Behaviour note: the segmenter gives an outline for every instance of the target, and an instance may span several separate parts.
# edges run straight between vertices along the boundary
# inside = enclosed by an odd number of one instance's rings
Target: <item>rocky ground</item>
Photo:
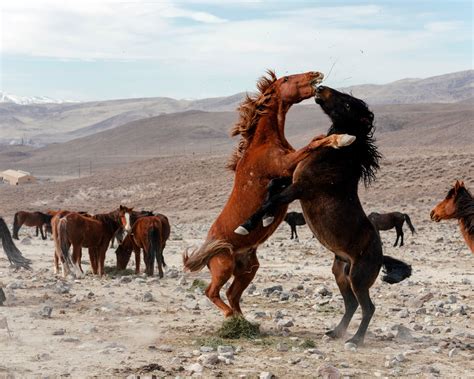
[[[0,277],[8,300],[0,310],[0,377],[126,377],[131,376],[185,377],[189,376],[266,378],[309,377],[473,377],[474,329],[474,257],[465,245],[455,222],[432,223],[428,211],[445,195],[453,179],[462,179],[473,189],[474,155],[471,151],[418,152],[408,150],[394,154],[387,152],[378,181],[361,194],[367,212],[397,210],[409,213],[418,232],[413,237],[405,226],[406,246],[394,249],[395,231],[382,232],[385,252],[413,265],[413,277],[397,285],[389,285],[378,279],[371,292],[377,308],[364,345],[355,350],[341,341],[328,340],[323,333],[338,322],[343,312],[343,302],[331,273],[332,255],[317,242],[306,227],[300,228],[300,241],[291,241],[289,227],[284,225],[259,249],[260,269],[255,280],[243,297],[243,310],[249,320],[259,323],[263,336],[253,340],[226,340],[216,336],[224,318],[202,293],[202,282],[210,281],[207,269],[197,274],[183,274],[180,255],[186,248],[200,243],[227,196],[231,183],[231,175],[223,170],[224,156],[193,160],[176,158],[154,160],[78,180],[13,188],[0,186],[0,203],[3,217],[9,222],[16,210],[68,207],[96,212],[115,208],[120,202],[140,208],[159,210],[170,216],[173,231],[164,255],[169,267],[163,279],[114,272],[115,258],[113,250],[108,251],[109,275],[100,279],[89,274],[82,280],[65,280],[54,275],[52,268],[53,243],[32,236],[27,228],[21,230],[18,246],[33,263],[33,272],[12,272],[4,255],[0,252]],[[360,321],[360,312],[356,312],[347,337],[354,333]],[[85,253],[82,266],[88,268],[88,257]]]
[[[193,275],[181,273],[181,253],[185,247],[199,243],[205,232],[207,224],[184,225],[175,229],[165,253],[169,267],[163,280],[126,273],[119,275],[112,273],[101,279],[88,275],[82,280],[63,280],[52,273],[52,241],[42,241],[24,232],[18,245],[27,257],[33,260],[33,272],[11,271],[5,258],[0,259],[0,273],[8,300],[0,311],[0,377],[91,377],[143,375],[163,377],[184,377],[188,376],[221,377],[311,377],[328,375],[331,370],[347,377],[470,377],[474,371],[472,356],[474,350],[473,311],[474,304],[472,255],[461,241],[455,224],[435,224],[413,218],[419,234],[408,236],[404,248],[392,248],[395,232],[383,233],[385,252],[412,263],[414,271],[410,279],[396,285],[389,285],[378,280],[371,291],[377,309],[364,345],[355,350],[341,341],[329,340],[323,333],[342,317],[343,303],[331,274],[332,256],[312,238],[308,229],[300,228],[300,242],[289,240],[289,228],[284,224],[260,250],[261,268],[254,283],[244,295],[243,308],[249,320],[259,323],[264,336],[255,340],[226,340],[215,336],[223,318],[203,295],[197,279],[209,281],[208,271]],[[360,313],[356,313],[348,334],[353,333],[360,320]],[[107,265],[114,266],[114,252],[109,250]],[[89,260],[84,257],[85,268]]]

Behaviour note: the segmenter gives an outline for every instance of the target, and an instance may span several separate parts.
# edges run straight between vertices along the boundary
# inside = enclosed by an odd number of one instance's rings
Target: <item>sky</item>
[[[190,99],[230,95],[255,89],[255,82],[268,68],[275,69],[278,76],[308,71],[322,71],[327,77],[325,84],[336,87],[368,83],[381,84],[404,78],[425,77],[469,69],[473,67],[473,16],[472,1],[443,0],[341,1],[311,1],[255,0],[251,1],[93,0],[2,0],[0,6],[0,91],[21,96],[46,96],[58,99],[89,100],[164,96]]]

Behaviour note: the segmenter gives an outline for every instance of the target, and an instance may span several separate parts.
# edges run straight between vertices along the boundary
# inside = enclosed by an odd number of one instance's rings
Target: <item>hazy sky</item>
[[[318,69],[327,74],[335,65],[326,84],[338,87],[363,83],[383,83],[407,77],[424,77],[473,68],[473,10],[471,1],[429,1],[401,0],[362,2],[358,1],[255,1],[87,0],[1,0],[0,91],[24,96],[41,95],[57,98],[81,100],[160,96],[180,98],[198,98],[231,94],[255,89],[255,80],[268,68],[276,69],[278,75]]]

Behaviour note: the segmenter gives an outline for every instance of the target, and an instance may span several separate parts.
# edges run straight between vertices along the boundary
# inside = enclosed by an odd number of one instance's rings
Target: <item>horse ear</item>
[[[461,187],[461,182],[460,184],[459,180],[456,180],[455,185],[454,183],[454,187],[456,191]]]

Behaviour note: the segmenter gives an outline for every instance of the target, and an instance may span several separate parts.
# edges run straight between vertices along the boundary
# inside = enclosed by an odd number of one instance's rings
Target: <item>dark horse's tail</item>
[[[18,234],[18,232],[20,228],[19,222],[18,217],[19,219],[19,212],[15,213],[13,223],[13,239],[19,239]]]
[[[405,221],[406,221],[413,235],[416,232],[414,227],[409,216],[406,214],[404,214]]]
[[[152,276],[154,272],[154,263],[157,256],[161,260],[160,250],[159,245],[160,234],[159,230],[155,227],[153,227],[148,230],[149,249],[147,257],[146,256],[147,275]]]
[[[22,267],[26,269],[31,270],[30,266],[31,262],[30,260],[24,257],[20,251],[15,245],[10,234],[10,232],[4,220],[0,216],[0,238],[2,242],[3,248],[6,254],[8,259],[12,265],[16,266],[17,268]]]
[[[412,270],[411,266],[401,261],[396,259],[389,256],[383,255],[383,270],[385,274],[382,278],[382,280],[390,284],[398,283],[411,276]]]

